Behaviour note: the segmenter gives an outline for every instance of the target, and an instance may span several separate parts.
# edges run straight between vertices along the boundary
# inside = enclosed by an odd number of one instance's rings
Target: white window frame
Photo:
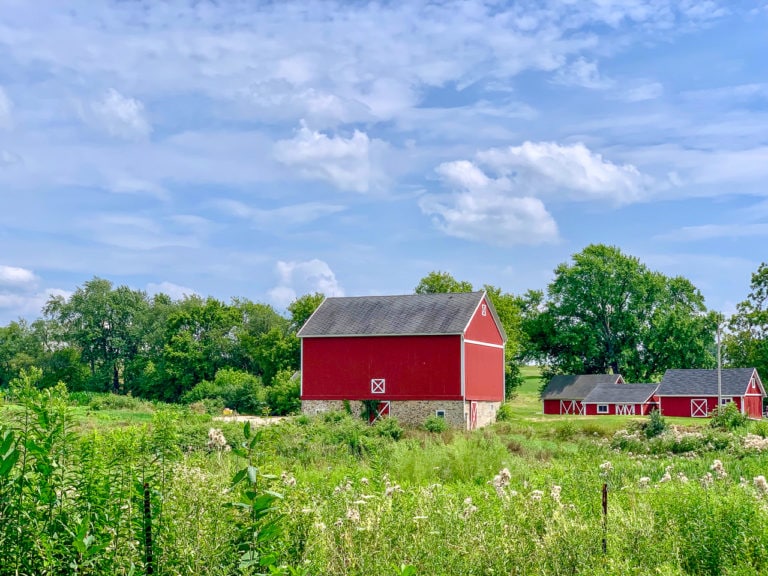
[[[600,414],[609,414],[609,405],[607,404],[598,404],[597,407],[597,413]]]
[[[384,378],[371,378],[371,394],[385,394],[386,382]]]
[[[706,398],[702,399],[691,398],[691,417],[705,418],[708,417],[708,403]]]
[[[442,409],[437,409],[439,410],[435,410],[435,416],[441,418],[445,418],[446,416],[446,411]]]
[[[725,406],[726,405],[734,402],[733,398],[727,398],[723,397],[722,399],[721,397],[721,405]]]
[[[487,306],[486,304],[482,304],[481,309],[481,314],[482,316],[486,316],[487,314]]]

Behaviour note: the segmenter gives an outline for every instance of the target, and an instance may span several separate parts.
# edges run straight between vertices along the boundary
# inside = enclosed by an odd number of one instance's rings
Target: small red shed
[[[541,396],[543,403],[544,414],[584,414],[583,401],[598,384],[623,384],[624,380],[620,374],[589,374],[587,375],[557,375],[552,378],[542,392]]]
[[[654,401],[654,394],[659,384],[598,384],[587,396],[583,401],[585,415],[647,415],[652,409],[658,407]]]
[[[378,400],[375,418],[391,415],[406,423],[420,424],[430,415],[442,416],[453,426],[472,429],[493,422],[497,410],[504,398],[505,348],[506,336],[492,303],[485,292],[425,294],[390,296],[339,297],[326,298],[297,334],[301,340],[301,389],[302,411],[309,414],[342,409],[345,401],[355,401],[355,410],[361,410],[363,400]]]
[[[665,372],[657,392],[661,413],[665,416],[696,417],[708,417],[718,404],[718,369],[670,369]],[[731,368],[721,370],[721,398],[723,404],[734,402],[741,412],[750,418],[757,419],[762,418],[762,400],[766,393],[756,368]]]

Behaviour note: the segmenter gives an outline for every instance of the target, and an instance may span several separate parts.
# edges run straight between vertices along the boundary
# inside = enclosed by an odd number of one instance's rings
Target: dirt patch
[[[252,426],[264,426],[278,423],[288,418],[284,416],[265,417],[241,415],[233,415],[231,416],[217,416],[212,419],[216,421],[231,422],[250,422]]]

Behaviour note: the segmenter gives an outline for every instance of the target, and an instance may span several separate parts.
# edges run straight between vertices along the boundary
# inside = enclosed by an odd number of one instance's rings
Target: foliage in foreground
[[[576,421],[502,422],[473,434],[450,430],[438,435],[419,430],[402,430],[393,419],[371,425],[342,411],[315,418],[300,417],[266,428],[231,426],[208,430],[209,421],[177,409],[156,409],[151,425],[89,431],[75,429],[63,389],[36,391],[26,382],[18,382],[16,393],[24,402],[23,410],[0,413],[0,574],[142,574],[146,569],[145,497],[150,507],[154,574],[425,574],[760,574],[768,570],[768,441],[759,435],[738,436],[708,427],[696,432],[671,428],[649,440],[640,429],[608,437],[598,423]],[[607,554],[602,553],[603,524],[599,493],[604,482],[609,486]]]

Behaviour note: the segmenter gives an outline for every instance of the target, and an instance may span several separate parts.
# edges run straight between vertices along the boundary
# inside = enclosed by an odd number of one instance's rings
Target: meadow
[[[513,401],[510,419],[474,432],[404,429],[391,419],[370,426],[344,412],[313,418],[298,416],[265,428],[220,421],[181,407],[106,395],[70,395],[61,387],[40,391],[29,387],[16,390],[0,410],[0,574],[194,574],[375,575],[626,574],[760,574],[768,572],[768,485],[767,426],[753,423],[732,431],[714,429],[703,421],[670,421],[667,431],[649,440],[644,431],[648,418],[543,416],[536,395],[539,380],[534,369],[526,369],[526,381]],[[608,486],[608,515],[602,516],[602,485]]]

